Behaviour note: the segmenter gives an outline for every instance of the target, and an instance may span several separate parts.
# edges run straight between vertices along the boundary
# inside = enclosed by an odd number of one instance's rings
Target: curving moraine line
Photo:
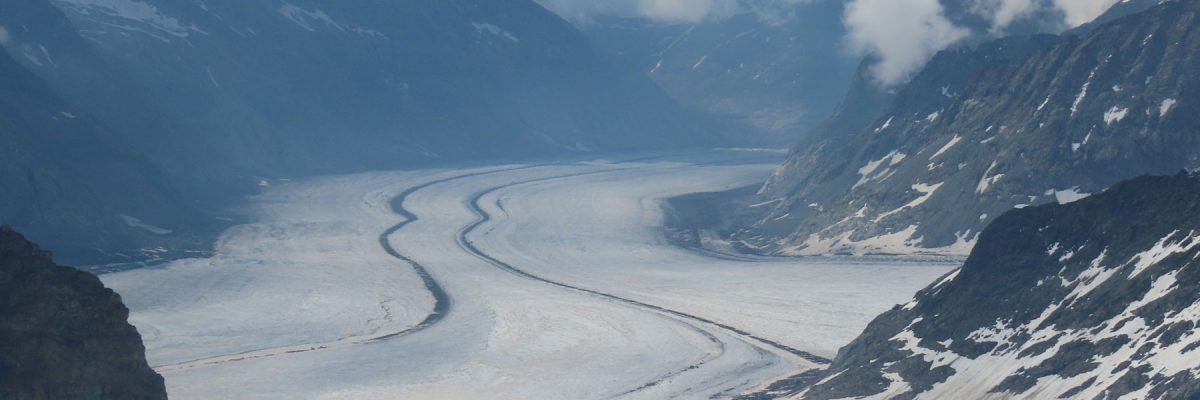
[[[482,197],[500,190],[516,186],[570,178],[600,173],[610,173],[627,169],[615,169],[610,170],[554,176],[512,183],[483,190],[475,193],[465,203],[477,216],[477,220],[460,231],[458,237],[459,246],[465,251],[498,268],[523,278],[566,289],[600,297],[613,301],[695,322],[710,325],[750,340],[746,342],[762,353],[774,354],[753,343],[757,342],[773,349],[787,353],[815,364],[828,365],[831,360],[762,337],[724,323],[687,313],[599,291],[552,280],[527,272],[494,257],[476,247],[468,237],[475,230],[492,219],[491,215],[482,209],[480,202]],[[628,394],[654,386],[674,376],[699,367],[694,365],[622,394]]]
[[[410,265],[434,299],[434,308],[420,323],[402,330],[388,333],[352,336],[321,343],[308,343],[209,357],[154,367],[158,372],[171,372],[207,366],[360,345],[374,343],[409,335],[426,329],[441,321],[451,310],[453,302],[451,297],[421,264],[399,252],[390,244],[388,237],[421,218],[405,208],[403,203],[413,194],[432,186],[457,180],[486,175],[547,166],[558,163],[548,163],[490,170],[458,175],[426,182],[409,188],[397,195],[391,202],[393,211],[405,219],[379,234],[378,241],[387,254]],[[470,202],[472,210],[484,219],[473,224],[459,234],[460,245],[470,253],[494,265],[527,278],[645,308],[687,319],[711,324],[770,345],[814,362],[829,362],[822,358],[809,358],[802,354],[808,354],[783,345],[751,335],[732,327],[705,319],[604,293],[554,282],[525,273],[481,252],[466,240],[466,235],[492,217],[478,207],[479,198],[488,193],[507,187],[544,180],[563,179],[570,176],[558,176],[513,184],[491,189],[473,197]],[[651,387],[664,380],[697,367],[713,358],[711,354],[698,364],[693,365],[626,393],[630,393]],[[710,333],[692,325],[687,326],[706,337],[718,347],[718,355],[724,351],[724,344]],[[614,164],[636,162],[672,157],[679,154],[668,154],[618,161]],[[612,169],[582,174],[613,172],[622,169]],[[733,160],[711,164],[714,165],[744,160]]]
[[[411,334],[428,328],[443,319],[452,306],[452,299],[422,265],[396,251],[390,244],[387,238],[405,226],[419,220],[418,216],[403,208],[404,201],[414,193],[431,186],[455,180],[484,175],[538,167],[544,165],[526,165],[518,167],[496,169],[453,176],[424,183],[407,189],[396,196],[391,202],[393,211],[406,219],[393,226],[380,235],[378,239],[381,246],[391,256],[409,264],[423,281],[425,287],[434,299],[434,309],[420,323],[402,330],[380,334],[351,336],[320,343],[309,343],[255,350],[208,357],[153,367],[160,373],[173,372],[208,366],[301,353],[311,352],[377,342]]]

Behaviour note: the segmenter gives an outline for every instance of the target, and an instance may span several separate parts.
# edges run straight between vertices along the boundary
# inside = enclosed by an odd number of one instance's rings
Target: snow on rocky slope
[[[1195,106],[1200,105],[1200,72],[1194,68],[1200,55],[1200,3],[1168,1],[1142,12],[1093,27],[1082,35],[1015,37],[986,43],[973,50],[951,50],[939,54],[864,127],[826,129],[801,143],[759,192],[752,224],[732,236],[748,251],[783,254],[935,252],[966,255],[984,227],[1008,209],[1052,202],[1068,202],[1101,190],[1118,181],[1146,173],[1165,174],[1198,164],[1200,144],[1193,133],[1200,124]]]
[[[1065,205],[1053,204],[1011,211],[996,219],[985,231],[963,267],[939,279],[908,302],[877,317],[857,339],[839,352],[831,367],[794,388],[777,387],[776,395],[795,394],[804,399],[863,398],[1026,398],[1180,399],[1200,396],[1200,336],[1194,328],[1200,316],[1200,271],[1196,262],[1200,252],[1200,176],[1181,173],[1171,177],[1143,177],[1118,184],[1103,193]]]

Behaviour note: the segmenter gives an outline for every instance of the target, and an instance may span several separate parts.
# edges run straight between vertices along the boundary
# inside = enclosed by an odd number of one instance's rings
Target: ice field
[[[671,196],[739,187],[765,180],[779,156],[755,151],[715,150],[658,157],[619,157],[449,169],[365,173],[317,178],[272,186],[250,201],[254,222],[225,232],[213,258],[176,261],[162,267],[104,275],[103,281],[123,296],[144,339],[151,364],[166,376],[169,393],[174,399],[484,399],[558,398],[567,399],[732,397],[817,366],[856,335],[874,316],[911,296],[956,266],[945,262],[718,256],[673,246],[663,237],[661,201]]]

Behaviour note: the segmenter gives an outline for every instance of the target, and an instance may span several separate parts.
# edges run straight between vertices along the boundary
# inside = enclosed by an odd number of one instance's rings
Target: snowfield
[[[150,361],[166,377],[169,393],[175,399],[269,398],[298,399],[710,398],[735,396],[814,367],[854,337],[876,315],[911,296],[956,265],[935,263],[714,256],[669,245],[662,233],[661,199],[688,193],[728,189],[763,181],[778,160],[775,153],[716,150],[680,155],[417,171],[382,172],[319,178],[269,187],[251,202],[256,222],[233,228],[221,238],[214,258],[177,261],[163,267],[103,275],[105,283],[121,294],[132,311],[131,320],[144,336]]]

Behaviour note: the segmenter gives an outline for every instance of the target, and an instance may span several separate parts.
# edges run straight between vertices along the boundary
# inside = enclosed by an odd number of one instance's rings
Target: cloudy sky
[[[975,14],[983,17],[992,24],[990,32],[999,32],[1011,23],[1034,13],[1054,13],[1063,17],[1063,28],[1077,26],[1093,19],[1119,0],[752,0],[756,4],[768,2],[785,5],[791,5],[816,1],[846,1],[846,10],[842,19],[848,32],[845,42],[847,51],[863,54],[872,54],[881,60],[873,69],[876,78],[885,85],[900,83],[917,70],[934,54],[962,40],[973,33],[967,29],[957,25],[946,17],[943,3],[958,2]],[[706,23],[720,20],[739,11],[739,0],[537,0],[549,9],[576,23],[584,23],[596,15],[639,16],[666,23]]]

